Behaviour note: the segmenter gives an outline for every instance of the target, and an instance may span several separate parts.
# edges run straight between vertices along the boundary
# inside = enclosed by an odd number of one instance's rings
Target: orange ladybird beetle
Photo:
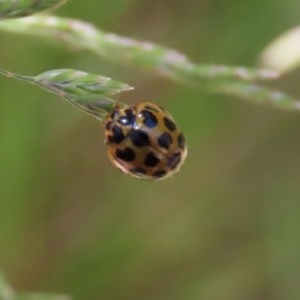
[[[187,154],[187,149],[185,137],[181,131],[177,126],[172,116],[163,108],[155,104],[148,102],[141,102],[134,105],[123,107],[116,105],[111,114],[106,117],[104,121],[105,133],[105,142],[108,146],[108,154],[109,158],[114,165],[123,172],[137,178],[156,180],[165,178],[170,176],[179,170],[185,159]]]

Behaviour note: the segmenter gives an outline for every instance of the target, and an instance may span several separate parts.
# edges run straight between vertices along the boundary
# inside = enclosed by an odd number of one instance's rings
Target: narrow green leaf
[[[71,104],[101,120],[110,112],[112,111],[113,107],[117,102],[109,97],[111,97],[121,92],[134,89],[128,85],[103,76],[88,73],[70,69],[60,69],[48,71],[40,74],[34,77],[19,75],[0,68],[0,74],[4,75],[4,76],[13,78],[28,82],[39,86],[69,101]]]
[[[48,71],[34,77],[34,81],[39,84],[44,86],[48,89],[52,90],[57,93],[62,93],[65,97],[77,99],[82,101],[90,102],[99,99],[99,97],[103,97],[112,96],[118,93],[132,89],[133,88],[126,84],[116,81],[110,79],[106,77],[70,69],[59,69],[55,70]]]
[[[0,23],[0,30],[4,30],[12,32],[33,35],[54,40],[59,44],[63,41],[66,46],[84,50],[89,50],[115,63],[131,65],[141,69],[149,70],[158,74],[186,84],[202,85],[204,79],[211,80],[227,80],[231,79],[248,81],[273,79],[278,77],[278,72],[251,68],[226,66],[224,65],[200,65],[192,63],[186,56],[176,51],[148,42],[143,42],[109,33],[105,33],[88,23],[73,19],[62,18],[53,16],[38,15],[26,19],[10,20]]]
[[[51,9],[56,8],[64,4],[67,0],[11,0],[0,0],[0,19],[13,18],[15,18],[27,16],[34,14],[47,9]]]
[[[14,292],[6,280],[3,274],[0,271],[0,299],[3,300],[15,300],[15,296]]]

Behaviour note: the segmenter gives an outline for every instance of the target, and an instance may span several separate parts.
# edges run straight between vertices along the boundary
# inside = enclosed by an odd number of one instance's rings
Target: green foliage
[[[108,97],[115,95],[123,91],[127,91],[133,88],[123,83],[112,80],[110,78],[69,69],[61,69],[48,71],[34,77],[24,76],[10,72],[0,68],[0,73],[5,76],[17,79],[37,85],[67,100],[72,104],[84,111],[92,115],[101,121],[105,115],[111,111],[116,102]]]
[[[220,65],[198,65],[193,63],[184,55],[176,51],[159,46],[149,42],[140,42],[136,40],[101,31],[88,23],[77,20],[51,16],[34,16],[30,18],[11,20],[0,23],[0,29],[12,32],[32,35],[50,39],[54,42],[63,41],[66,46],[78,49],[89,50],[115,63],[124,64],[128,64],[138,68],[145,69],[179,82],[190,85],[217,93],[229,94],[250,101],[269,104],[279,108],[292,109],[298,109],[298,100],[281,92],[271,90],[257,83],[253,85],[248,81],[267,80],[276,79],[279,75],[277,72],[260,69],[241,67],[235,67]]]
[[[1,0],[0,3],[0,19],[13,18],[28,16],[41,11],[48,9],[52,9],[60,6],[64,4],[67,0],[43,0],[39,1],[33,0],[18,0],[14,1],[10,0]]]
[[[54,42],[63,41],[65,46],[72,48],[83,50],[89,50],[115,63],[122,64],[129,64],[135,67],[155,72],[160,75],[168,77],[174,80],[193,85],[203,85],[202,80],[206,79],[211,81],[232,79],[249,81],[258,80],[268,80],[278,78],[278,73],[273,71],[242,67],[236,67],[221,65],[197,65],[193,63],[184,55],[174,50],[163,47],[150,42],[143,42],[111,33],[106,33],[94,27],[92,24],[78,20],[52,16],[40,15],[25,19],[10,20],[0,23],[0,29],[14,33],[25,34],[32,36],[37,36],[43,39],[50,38]]]
[[[101,120],[107,113],[111,112],[116,101],[108,98],[123,91],[127,91],[132,89],[132,87],[120,82],[112,80],[106,77],[69,69],[62,69],[60,70],[51,70],[31,78],[32,82],[66,99],[76,106],[91,114]]]
[[[163,58],[164,48],[148,58],[140,41],[137,49],[125,46],[128,38],[112,35],[108,48],[95,46],[93,32],[99,30],[90,25],[91,35],[86,39],[76,30],[60,35],[55,23],[57,18],[41,16],[41,20],[49,20],[40,36],[76,50],[91,50],[106,60],[99,63],[89,53],[65,52],[41,44],[32,39],[2,32],[0,36],[2,67],[28,74],[58,67],[72,66],[76,69],[90,70],[128,82],[133,82],[139,87],[130,101],[147,97],[165,106],[177,117],[186,133],[189,145],[189,159],[180,173],[169,181],[153,184],[134,181],[119,174],[111,168],[106,158],[100,129],[92,122],[51,95],[3,77],[0,81],[0,220],[0,265],[18,290],[63,292],[79,300],[118,299],[172,300],[217,299],[227,300],[254,299],[299,299],[299,269],[300,195],[299,182],[300,158],[298,101],[272,89],[289,91],[299,97],[298,70],[261,85],[262,80],[275,78],[278,73],[258,77],[256,68],[240,68],[210,65],[196,65],[192,75],[184,65],[189,59],[158,63],[156,57]],[[131,36],[159,41],[188,53],[197,61],[252,65],[256,56],[275,36],[299,22],[300,5],[297,1],[204,1],[123,1],[123,12],[118,8],[118,17],[114,14],[115,2],[93,0],[86,2],[70,1],[63,14],[80,17],[83,5],[89,11],[88,19],[97,26]],[[89,90],[84,94],[85,82],[78,87],[67,80],[66,91],[60,81],[54,90],[61,97],[71,90],[71,101],[77,101],[76,95],[98,98]],[[3,24],[3,29],[18,23],[11,31],[23,31],[32,36],[39,28],[27,30],[24,18]],[[234,95],[254,103],[277,105],[282,109],[276,111],[267,107],[238,102],[225,95]],[[152,72],[185,84],[175,85],[141,72],[137,68]],[[21,76],[4,71],[4,75],[36,84],[36,77]],[[17,297],[30,300],[34,297],[65,297],[59,296],[17,293]],[[129,65],[134,68],[113,67],[105,61]],[[0,296],[7,288],[7,284],[0,283]],[[186,83],[202,89],[185,88]],[[284,109],[294,109],[297,113],[286,113]],[[53,93],[47,84],[42,87]],[[280,50],[281,57],[289,56]],[[176,50],[175,57],[183,57]],[[107,38],[110,34],[100,31]]]

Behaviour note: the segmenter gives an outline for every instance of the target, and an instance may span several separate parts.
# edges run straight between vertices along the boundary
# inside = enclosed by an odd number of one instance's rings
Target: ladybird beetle
[[[155,104],[148,102],[141,102],[131,106],[115,106],[111,114],[104,119],[105,137],[105,142],[108,146],[108,154],[109,158],[114,165],[123,172],[137,178],[157,180],[165,178],[173,174],[178,171],[186,158],[187,148],[184,135],[177,126],[172,116],[163,108]]]

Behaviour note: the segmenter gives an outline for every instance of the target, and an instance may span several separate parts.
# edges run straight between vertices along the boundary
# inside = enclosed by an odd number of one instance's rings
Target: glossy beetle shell
[[[108,155],[113,164],[123,172],[137,178],[150,179],[155,180],[165,178],[173,174],[179,170],[185,159],[187,154],[187,148],[185,138],[183,134],[176,124],[172,116],[163,108],[153,103],[147,102],[141,102],[131,106],[122,107],[116,106],[111,114],[105,118],[104,122],[105,132],[105,142],[108,146]]]

